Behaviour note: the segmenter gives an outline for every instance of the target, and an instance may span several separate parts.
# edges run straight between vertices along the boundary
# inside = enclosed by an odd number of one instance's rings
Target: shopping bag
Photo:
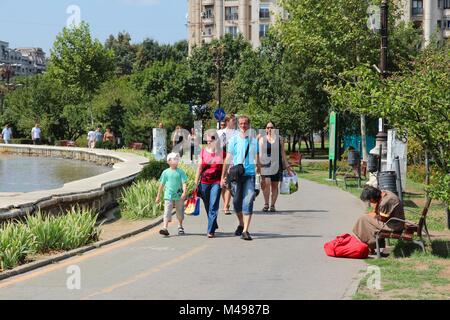
[[[199,216],[200,214],[200,199],[197,195],[197,192],[194,192],[192,196],[193,197],[188,198],[185,203],[185,213],[186,215],[195,216]]]
[[[283,173],[283,177],[280,188],[280,194],[287,195],[293,194],[294,193],[298,191],[298,177],[294,172],[292,176],[286,171]]]
[[[257,174],[255,178],[255,197],[258,197],[259,193],[260,195],[261,187],[261,175],[259,174]]]

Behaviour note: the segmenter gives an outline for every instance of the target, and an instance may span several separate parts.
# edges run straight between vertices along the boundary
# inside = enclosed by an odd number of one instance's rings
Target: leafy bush
[[[160,177],[163,171],[170,167],[168,165],[166,162],[153,160],[148,164],[147,164],[139,175],[137,179],[140,180],[158,180]]]
[[[408,178],[417,183],[424,183],[426,175],[425,165],[412,165],[410,166],[408,166],[407,171]]]
[[[194,170],[191,166],[184,164],[180,164],[179,167],[181,169],[185,172],[188,178],[187,185],[187,196],[190,196],[196,188],[195,181],[196,170]]]
[[[97,215],[91,210],[87,210],[77,207],[73,207],[65,213],[67,214],[58,217],[50,216],[45,216],[40,213],[27,217],[26,223],[31,233],[34,237],[33,249],[37,252],[42,253],[46,253],[52,250],[71,250],[85,245],[93,241],[98,240],[100,232],[99,227],[96,227]]]
[[[99,239],[100,233],[100,227],[96,226],[97,216],[92,209],[82,209],[78,206],[76,206],[67,211],[67,213],[63,216],[56,218],[62,225],[63,235],[60,243],[57,249],[70,250],[83,246]]]
[[[63,237],[63,225],[62,220],[63,219],[51,216],[46,217],[40,212],[36,213],[38,214],[32,216],[28,216],[26,220],[29,230],[34,236],[34,240],[33,247],[34,251],[41,253],[45,253],[53,249],[58,249]]]
[[[129,188],[125,190],[122,197],[119,202],[122,214],[122,217],[132,220],[147,218],[153,218],[159,216],[163,210],[164,206],[162,201],[158,206],[155,202],[157,195],[159,186],[159,182],[155,180],[141,180],[136,182]]]
[[[0,269],[5,270],[13,268],[23,262],[28,254],[33,252],[33,246],[34,238],[25,224],[18,224],[10,222],[4,225],[0,230]]]

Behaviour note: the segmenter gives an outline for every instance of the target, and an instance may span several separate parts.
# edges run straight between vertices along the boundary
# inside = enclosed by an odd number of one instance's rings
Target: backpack
[[[364,259],[368,258],[369,254],[369,249],[368,245],[362,242],[355,237],[349,234],[342,234],[335,239],[329,242],[324,245],[325,252],[328,256],[335,257],[349,258],[358,259]]]

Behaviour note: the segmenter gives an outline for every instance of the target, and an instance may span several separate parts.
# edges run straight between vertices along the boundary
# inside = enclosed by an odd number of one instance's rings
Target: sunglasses
[[[265,128],[267,129],[274,129],[274,127],[273,126],[269,127],[269,126]]]

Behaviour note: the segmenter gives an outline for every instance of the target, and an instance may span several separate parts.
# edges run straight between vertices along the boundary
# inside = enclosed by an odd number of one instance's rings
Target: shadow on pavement
[[[269,215],[267,216],[274,215],[294,214],[296,213],[327,213],[330,211],[326,210],[282,210],[275,212],[271,212],[255,211],[254,214],[257,215]]]

